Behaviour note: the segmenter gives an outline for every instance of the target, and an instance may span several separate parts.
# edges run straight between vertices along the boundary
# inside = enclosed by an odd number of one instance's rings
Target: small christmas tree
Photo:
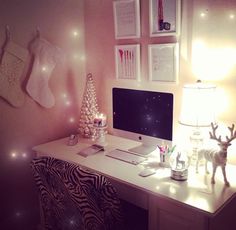
[[[86,86],[84,91],[82,105],[80,114],[79,125],[78,131],[80,135],[82,135],[84,137],[89,138],[93,136],[93,129],[94,131],[93,124],[95,115],[98,114],[98,107],[97,103],[96,92],[92,75],[90,72],[87,76]]]

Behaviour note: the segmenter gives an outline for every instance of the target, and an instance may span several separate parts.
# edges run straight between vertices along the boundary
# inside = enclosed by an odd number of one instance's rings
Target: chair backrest
[[[115,189],[109,181],[104,176],[94,172],[92,172],[72,163],[49,157],[42,157],[31,160],[31,166],[36,184],[38,188],[43,217],[44,229],[61,230],[71,229],[88,230],[121,230],[123,225],[122,216],[120,206],[120,202]]]

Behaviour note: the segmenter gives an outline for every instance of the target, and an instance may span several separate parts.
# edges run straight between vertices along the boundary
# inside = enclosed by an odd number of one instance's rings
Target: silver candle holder
[[[94,130],[93,139],[96,143],[97,144],[101,146],[106,146],[107,144],[106,139],[107,129],[107,125],[103,126],[98,126],[94,125]]]

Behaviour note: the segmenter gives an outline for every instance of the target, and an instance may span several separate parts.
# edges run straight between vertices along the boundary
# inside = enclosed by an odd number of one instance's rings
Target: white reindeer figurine
[[[207,169],[207,163],[208,161],[212,162],[213,171],[211,179],[211,183],[215,185],[215,176],[216,170],[218,166],[221,166],[222,172],[224,179],[225,185],[228,186],[230,185],[227,179],[225,170],[227,159],[227,149],[231,144],[230,142],[236,138],[236,131],[234,131],[234,124],[230,127],[227,128],[230,130],[230,137],[226,136],[226,141],[221,141],[221,136],[217,137],[216,136],[216,131],[219,125],[215,125],[211,122],[212,132],[209,132],[210,136],[210,138],[217,141],[220,148],[220,150],[208,149],[200,149],[198,152],[198,158],[196,164],[196,171],[198,174],[198,168],[199,160],[204,157],[206,161],[205,163],[205,167],[206,173],[209,173]]]

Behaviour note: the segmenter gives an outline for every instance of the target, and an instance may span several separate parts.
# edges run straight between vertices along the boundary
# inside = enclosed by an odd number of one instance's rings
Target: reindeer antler
[[[218,127],[218,125],[214,125],[212,121],[211,125],[213,132],[210,131],[209,134],[210,134],[210,138],[215,140],[221,143],[222,142],[221,139],[221,134],[217,139],[216,134],[216,130]]]
[[[227,128],[230,130],[230,134],[231,134],[230,138],[227,136],[226,135],[227,143],[229,143],[236,138],[236,131],[234,131],[235,126],[233,123],[232,126]]]

